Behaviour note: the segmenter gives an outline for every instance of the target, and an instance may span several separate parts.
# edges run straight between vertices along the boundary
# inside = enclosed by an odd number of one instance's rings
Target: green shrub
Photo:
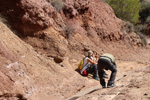
[[[143,1],[142,0],[141,5],[140,11],[150,8],[150,2]]]
[[[62,0],[53,0],[51,3],[52,6],[55,7],[58,12],[59,12],[63,9],[64,5],[64,4]]]
[[[139,15],[140,5],[140,1],[138,0],[107,0],[107,2],[113,9],[117,17],[121,18],[123,20],[129,21],[133,23],[137,23],[139,19]]]
[[[139,14],[141,18],[139,19],[144,23],[146,21],[148,16],[150,16],[150,2],[143,1],[142,3],[141,1],[141,8]]]

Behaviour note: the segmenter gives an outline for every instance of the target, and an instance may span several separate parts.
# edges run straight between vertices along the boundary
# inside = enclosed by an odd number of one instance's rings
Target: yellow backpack
[[[78,67],[81,71],[82,70],[83,64],[83,59],[79,62]]]

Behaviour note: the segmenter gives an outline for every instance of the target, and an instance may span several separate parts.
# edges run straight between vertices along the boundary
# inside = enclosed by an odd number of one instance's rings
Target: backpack
[[[83,63],[84,59],[83,59],[79,62],[78,67],[80,71],[81,71],[83,67]],[[83,76],[87,76],[88,74],[86,70],[84,70],[82,74]],[[80,74],[81,74],[81,73],[80,72]]]
[[[79,62],[78,67],[81,71],[82,70],[83,64],[83,59]]]

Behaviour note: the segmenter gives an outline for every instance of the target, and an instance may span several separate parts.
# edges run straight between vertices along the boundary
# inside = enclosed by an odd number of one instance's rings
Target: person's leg
[[[108,70],[111,70],[112,73],[111,74],[109,81],[108,81],[107,87],[112,87],[116,85],[114,84],[115,78],[116,77],[117,69],[116,66],[112,63],[110,61],[104,59],[101,59],[99,60],[98,65],[100,67],[98,68],[100,70],[100,69],[102,70],[102,69],[108,69]],[[103,79],[101,80],[103,82]],[[105,73],[104,71],[103,73]],[[101,75],[100,77],[102,77]],[[99,72],[102,73],[102,72]],[[104,74],[103,74],[104,75]],[[104,77],[104,76],[103,76]]]
[[[100,69],[98,72],[99,77],[100,79],[100,83],[104,89],[106,87],[106,83],[104,77],[104,73],[105,73],[103,69]]]
[[[92,70],[94,70],[90,68],[92,67],[88,67],[86,70],[89,75],[89,73],[92,74]]]
[[[92,70],[91,70],[93,74],[93,77],[97,77],[97,64],[92,64],[91,67]]]
[[[103,77],[108,79],[108,74],[104,71]]]
[[[102,59],[99,59],[98,64],[97,68],[98,66],[98,74],[100,79],[100,83],[104,89],[106,87],[106,83],[104,78],[106,77],[104,77],[105,73],[104,69],[105,63]]]
[[[107,87],[114,87],[115,86],[114,82],[116,77],[117,69],[115,65],[111,63],[108,69],[111,70],[111,75],[107,85]]]
[[[92,64],[91,66],[87,68],[87,72],[94,75],[93,76],[93,77],[97,77],[97,65],[96,64]]]

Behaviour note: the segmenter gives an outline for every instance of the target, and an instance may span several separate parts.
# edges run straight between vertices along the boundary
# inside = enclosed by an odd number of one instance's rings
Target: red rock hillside
[[[64,100],[69,97],[77,93],[82,90],[99,84],[99,82],[95,80],[86,77],[82,77],[76,70],[78,62],[81,60],[87,50],[91,49],[99,54],[99,55],[105,52],[113,53],[118,61],[136,61],[144,63],[149,63],[149,57],[147,54],[148,50],[141,46],[141,39],[134,33],[127,33],[125,29],[123,28],[124,24],[122,20],[118,19],[115,15],[111,7],[100,0],[63,0],[63,8],[58,12],[56,8],[50,4],[55,0],[0,0],[0,12],[4,17],[7,21],[7,25],[2,19],[4,18],[0,17],[0,63],[1,67],[0,74],[0,99],[5,100]]]
[[[54,100],[62,100],[69,96],[70,96],[86,86],[89,86],[95,83],[89,83],[87,79],[85,79],[82,77],[72,69],[70,64],[68,62],[68,58],[66,57],[62,63],[58,64],[54,62],[53,58],[49,57],[49,58],[43,56],[38,53],[29,45],[24,42],[15,35],[1,22],[0,23],[0,31],[1,35],[0,40],[0,62],[1,66],[0,75],[0,82],[1,80],[0,87],[0,97],[2,100],[6,99],[19,100],[17,99],[24,100],[49,100],[49,98],[53,99]],[[71,82],[74,80],[79,80],[77,81]],[[71,85],[68,84],[73,84]],[[69,90],[74,90],[72,91]]]

